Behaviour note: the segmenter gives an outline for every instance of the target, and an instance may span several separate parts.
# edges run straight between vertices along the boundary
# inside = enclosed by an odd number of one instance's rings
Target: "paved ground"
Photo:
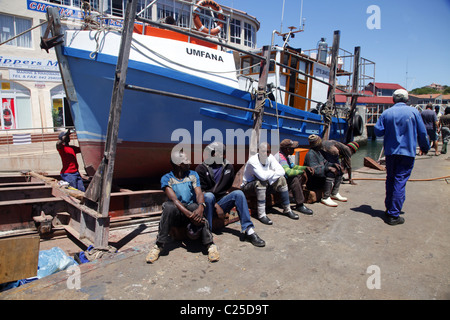
[[[216,300],[258,300],[262,303],[269,300],[327,299],[450,299],[450,184],[443,179],[433,181],[410,181],[407,186],[407,198],[404,207],[405,225],[391,226],[384,223],[384,181],[372,180],[358,180],[358,187],[345,184],[341,187],[341,194],[349,198],[349,202],[340,204],[338,208],[330,208],[318,203],[309,206],[315,211],[313,216],[302,216],[296,222],[274,211],[270,216],[274,222],[273,226],[267,226],[255,221],[256,231],[267,243],[265,248],[257,248],[239,239],[240,223],[233,223],[214,237],[221,254],[220,262],[208,263],[206,253],[200,244],[173,242],[170,252],[165,253],[154,265],[145,263],[145,257],[157,234],[142,227],[123,236],[133,239],[116,254],[80,266],[80,289],[72,289],[74,275],[64,271],[6,292],[0,293],[0,299],[96,299]],[[428,179],[450,175],[450,156],[419,156],[411,179]],[[364,169],[355,174],[356,178],[382,179],[385,175],[379,171]],[[48,246],[52,243],[42,243],[41,248]]]

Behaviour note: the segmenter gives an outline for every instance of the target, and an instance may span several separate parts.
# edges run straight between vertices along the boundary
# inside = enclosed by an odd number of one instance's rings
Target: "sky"
[[[361,47],[361,56],[375,63],[375,81],[399,84],[409,90],[434,83],[450,86],[450,0],[333,0],[303,0],[303,12],[301,8],[301,0],[284,0],[285,5],[283,14],[283,0],[217,0],[219,4],[239,9],[257,18],[261,25],[257,35],[257,47],[270,44],[273,30],[280,31],[281,23],[283,27],[282,32],[287,32],[289,26],[299,27],[301,12],[305,22],[305,31],[296,35],[288,44],[293,48],[314,49],[321,38],[325,37],[329,47],[333,42],[333,34],[335,30],[340,30],[340,47],[353,53],[356,46]],[[275,44],[282,44],[281,37],[276,37]]]

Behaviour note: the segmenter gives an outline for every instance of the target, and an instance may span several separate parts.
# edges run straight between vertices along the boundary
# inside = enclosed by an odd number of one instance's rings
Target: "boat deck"
[[[230,224],[214,235],[221,257],[219,262],[211,264],[207,260],[206,252],[199,243],[174,241],[156,263],[150,265],[145,262],[145,257],[155,240],[156,232],[145,225],[135,226],[111,242],[121,241],[128,244],[115,253],[90,263],[80,265],[80,289],[70,289],[68,285],[69,274],[64,271],[1,293],[0,299],[56,299],[95,300],[99,299],[192,300],[257,300],[263,304],[271,304],[266,300],[330,299],[450,299],[450,252],[449,179],[431,179],[450,175],[450,156],[418,156],[411,179],[420,180],[408,182],[404,211],[405,225],[389,226],[384,221],[384,172],[364,168],[354,173],[358,186],[343,184],[340,193],[349,198],[348,203],[339,203],[338,208],[329,208],[317,202],[308,206],[315,211],[313,216],[302,216],[296,222],[280,214],[277,207],[269,215],[275,224],[268,226],[255,221],[256,232],[267,242],[265,248],[257,248],[239,239],[240,229],[239,222]],[[41,240],[41,249],[48,249],[59,242],[64,247],[64,239]],[[174,307],[167,312],[180,313],[180,308]],[[375,287],[378,275],[379,289]]]

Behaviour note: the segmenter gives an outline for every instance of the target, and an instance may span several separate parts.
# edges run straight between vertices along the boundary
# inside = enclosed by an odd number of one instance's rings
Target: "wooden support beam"
[[[335,100],[336,78],[337,62],[339,50],[340,42],[340,31],[336,30],[338,31],[334,31],[334,32],[331,61],[330,69],[329,82],[330,85],[328,89],[327,100],[326,106],[329,112],[333,110],[335,106]],[[331,122],[331,118],[332,114],[325,118],[325,126],[323,134],[323,140],[328,140],[329,138]]]
[[[260,129],[261,129],[264,112],[264,107],[266,99],[266,92],[270,58],[270,50],[269,46],[264,46],[262,49],[262,56],[265,58],[261,60],[259,79],[258,84],[258,88],[255,107],[254,120],[252,133],[250,141],[250,156],[251,156],[257,153],[257,148],[260,142]]]
[[[112,94],[105,147],[103,158],[99,167],[85,194],[86,198],[98,203],[97,210],[102,218],[96,219],[95,239],[94,243],[96,247],[107,247],[109,234],[109,207],[117,144],[119,127],[128,66],[132,37],[138,2],[137,0],[126,0],[126,6],[125,17],[123,25],[122,36],[116,69]]]
[[[346,137],[346,143],[352,142],[354,137],[353,134],[353,128],[354,116],[355,116],[358,97],[359,85],[359,75],[360,59],[360,55],[361,47],[355,47],[354,52],[354,61],[353,72],[352,87],[351,106],[347,121],[348,127]]]

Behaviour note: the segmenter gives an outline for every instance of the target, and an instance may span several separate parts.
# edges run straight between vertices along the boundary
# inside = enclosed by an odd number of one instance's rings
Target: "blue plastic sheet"
[[[72,258],[66,255],[62,249],[58,247],[53,247],[52,249],[40,251],[39,253],[38,264],[37,276],[10,282],[2,284],[0,284],[0,292],[14,288],[29,282],[33,281],[69,268],[71,266],[75,266],[79,264]]]
[[[37,277],[40,278],[47,276],[66,269],[74,265],[78,265],[78,263],[72,258],[66,255],[62,249],[58,247],[55,247],[49,250],[40,251],[39,254],[38,266]]]

